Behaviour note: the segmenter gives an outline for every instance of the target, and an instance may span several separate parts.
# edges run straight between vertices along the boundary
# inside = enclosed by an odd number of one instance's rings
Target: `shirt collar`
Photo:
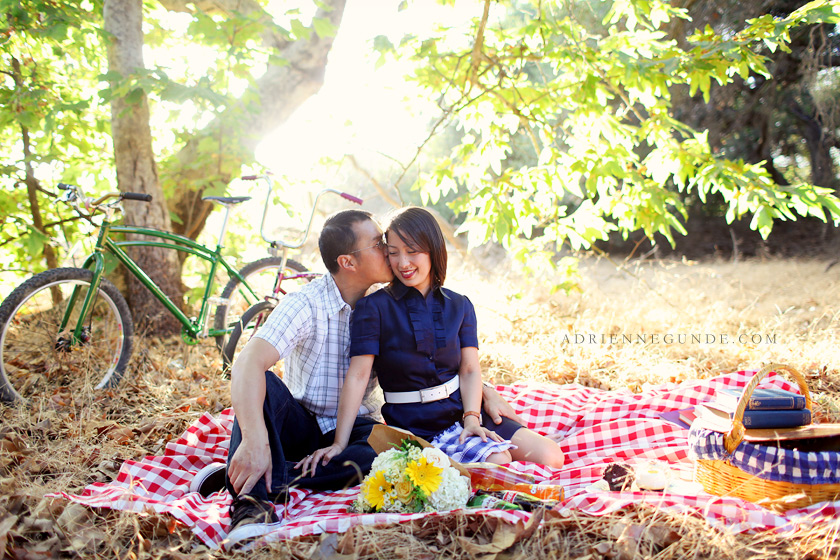
[[[350,309],[349,304],[345,301],[344,301],[332,275],[330,274],[326,274],[326,292],[326,311],[328,316],[331,317],[335,315],[345,308]]]

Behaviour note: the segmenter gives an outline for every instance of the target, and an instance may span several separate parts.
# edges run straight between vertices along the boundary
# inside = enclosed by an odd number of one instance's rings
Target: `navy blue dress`
[[[416,289],[395,281],[390,285],[358,301],[351,317],[351,329],[350,356],[375,355],[373,367],[383,391],[391,392],[414,391],[442,384],[458,375],[461,362],[461,348],[478,346],[477,325],[474,307],[467,297],[445,288],[433,289],[426,298]],[[407,429],[416,435],[428,440],[462,419],[463,407],[459,389],[448,398],[428,403],[385,404],[381,411],[387,424]],[[521,425],[507,418],[497,427],[482,410],[484,425],[498,433],[508,440]]]

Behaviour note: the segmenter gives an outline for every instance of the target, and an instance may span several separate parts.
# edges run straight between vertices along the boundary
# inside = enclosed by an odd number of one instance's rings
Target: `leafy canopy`
[[[453,207],[467,216],[463,227],[473,245],[494,237],[533,267],[550,265],[561,243],[582,249],[616,231],[625,236],[639,229],[650,237],[659,232],[673,244],[674,231],[685,233],[683,222],[688,216],[682,199],[691,193],[704,201],[712,193],[719,193],[726,202],[728,222],[751,215],[751,226],[767,237],[775,219],[795,220],[797,215],[840,221],[840,202],[830,190],[803,183],[783,187],[774,183],[763,166],[724,158],[712,153],[705,132],[694,130],[672,116],[672,92],[681,87],[708,100],[710,88],[755,74],[768,76],[766,53],[788,48],[789,32],[795,26],[840,20],[840,2],[824,0],[813,1],[781,19],[767,15],[748,21],[740,32],[722,37],[709,28],[694,31],[682,49],[667,31],[676,20],[689,18],[686,11],[659,0],[622,0],[579,3],[532,0],[482,3],[468,32],[441,26],[433,37],[406,37],[397,48],[382,37],[376,43],[382,53],[413,59],[418,65],[412,77],[438,99],[446,117],[462,132],[460,144],[414,184],[428,204],[451,192],[462,192]]]
[[[91,177],[91,183],[106,179],[110,166],[101,147],[106,144],[109,130],[107,109],[96,105],[90,85],[97,83],[105,61],[99,52],[100,33],[95,24],[101,9],[101,1],[37,0],[0,0],[0,142],[4,148],[0,162],[0,176],[5,186],[0,190],[0,215],[8,217],[0,241],[0,268],[7,270],[27,269],[36,263],[58,225],[71,232],[77,227],[73,222],[64,222],[54,209],[55,204],[41,204],[43,222],[48,231],[38,231],[33,225],[25,183],[38,177],[52,186],[60,176],[66,181],[78,181],[82,174]]]
[[[205,194],[221,194],[233,169],[253,160],[253,155],[235,152],[229,139],[251,133],[242,129],[243,112],[257,110],[260,102],[256,79],[271,65],[284,65],[277,48],[263,37],[267,31],[290,42],[314,32],[322,36],[336,32],[328,20],[303,16],[298,9],[283,10],[273,19],[263,11],[178,14],[169,11],[153,0],[144,1],[144,57],[147,68],[122,76],[108,71],[106,44],[108,34],[102,30],[103,0],[0,0],[0,141],[4,148],[0,162],[0,216],[9,217],[0,235],[0,269],[17,273],[42,271],[45,244],[71,244],[92,229],[75,221],[74,214],[55,202],[54,184],[62,181],[81,185],[90,193],[117,189],[110,137],[110,102],[117,97],[139,102],[144,92],[150,105],[152,134],[165,194],[193,186],[186,176],[198,176],[202,186],[211,185]],[[186,163],[179,155],[190,142],[195,156]],[[40,212],[43,227],[36,227],[33,213]],[[216,134],[202,134],[214,122]],[[58,247],[61,258],[67,254]]]

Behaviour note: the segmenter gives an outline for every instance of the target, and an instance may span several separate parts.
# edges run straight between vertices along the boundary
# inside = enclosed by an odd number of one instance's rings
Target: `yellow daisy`
[[[384,471],[377,471],[374,476],[367,479],[363,491],[367,502],[378,511],[385,505],[385,496],[392,491],[392,484],[386,480]]]
[[[421,457],[415,462],[410,463],[406,468],[406,472],[411,480],[427,497],[438,489],[442,480],[442,475],[443,469],[427,462],[426,457]]]

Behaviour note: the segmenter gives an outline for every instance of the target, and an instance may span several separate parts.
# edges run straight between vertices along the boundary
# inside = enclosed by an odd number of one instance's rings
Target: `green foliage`
[[[792,27],[823,21],[837,22],[840,11],[837,1],[816,0],[781,19],[767,15],[750,21],[741,31],[723,37],[706,27],[687,38],[688,48],[682,48],[667,33],[674,19],[688,17],[685,11],[658,0],[624,0],[578,4],[536,1],[493,3],[488,20],[482,23],[478,6],[468,41],[454,39],[457,30],[441,27],[434,36],[409,40],[397,47],[381,39],[377,45],[384,57],[393,49],[419,64],[412,78],[440,98],[455,125],[463,132],[462,142],[430,172],[422,175],[415,186],[431,204],[458,185],[467,190],[452,206],[468,217],[462,227],[475,245],[493,237],[525,260],[542,260],[565,243],[583,249],[617,231],[624,235],[640,229],[651,238],[658,232],[672,243],[674,232],[684,233],[685,196],[721,195],[727,206],[726,218],[730,221],[752,215],[752,227],[767,237],[775,219],[792,220],[801,215],[839,221],[838,200],[832,192],[803,183],[782,187],[774,184],[764,167],[725,159],[711,151],[706,135],[673,118],[671,91],[680,86],[708,100],[711,87],[732,82],[734,76],[769,75],[761,49],[786,49]]]
[[[94,90],[87,85],[96,82],[104,60],[99,51],[99,33],[95,25],[101,10],[100,1],[74,1],[0,0],[0,141],[4,147],[0,161],[0,214],[8,216],[0,237],[0,261],[4,270],[38,271],[44,268],[41,259],[45,244],[65,243],[65,238],[76,236],[78,224],[62,214],[53,199],[52,186],[60,179],[74,183],[86,177],[92,188],[108,174],[98,175],[101,167],[110,168],[106,152],[100,147],[108,145],[107,109],[97,105]],[[40,207],[44,230],[36,228],[29,207],[26,180],[37,187],[35,195]]]
[[[57,247],[59,260],[76,239],[88,233],[55,199],[54,185],[60,181],[82,185],[89,194],[116,189],[110,134],[110,102],[117,97],[138,103],[145,93],[152,115],[150,124],[164,193],[168,198],[177,190],[205,188],[208,195],[224,194],[229,177],[238,175],[240,166],[253,160],[253,154],[243,152],[242,138],[251,131],[241,130],[245,112],[257,110],[260,102],[256,80],[270,64],[287,64],[265,34],[270,31],[273,38],[292,40],[315,33],[322,37],[336,33],[330,22],[318,18],[303,24],[298,9],[270,15],[265,12],[173,14],[156,2],[144,1],[144,56],[148,67],[126,76],[107,71],[106,35],[102,29],[103,0],[0,0],[0,139],[4,148],[0,166],[0,211],[6,223],[0,235],[0,267],[6,270],[37,272],[44,268],[43,251],[46,242]],[[42,232],[36,229],[25,182],[36,187],[36,202],[45,224]],[[189,145],[195,156],[186,161],[177,155]]]

